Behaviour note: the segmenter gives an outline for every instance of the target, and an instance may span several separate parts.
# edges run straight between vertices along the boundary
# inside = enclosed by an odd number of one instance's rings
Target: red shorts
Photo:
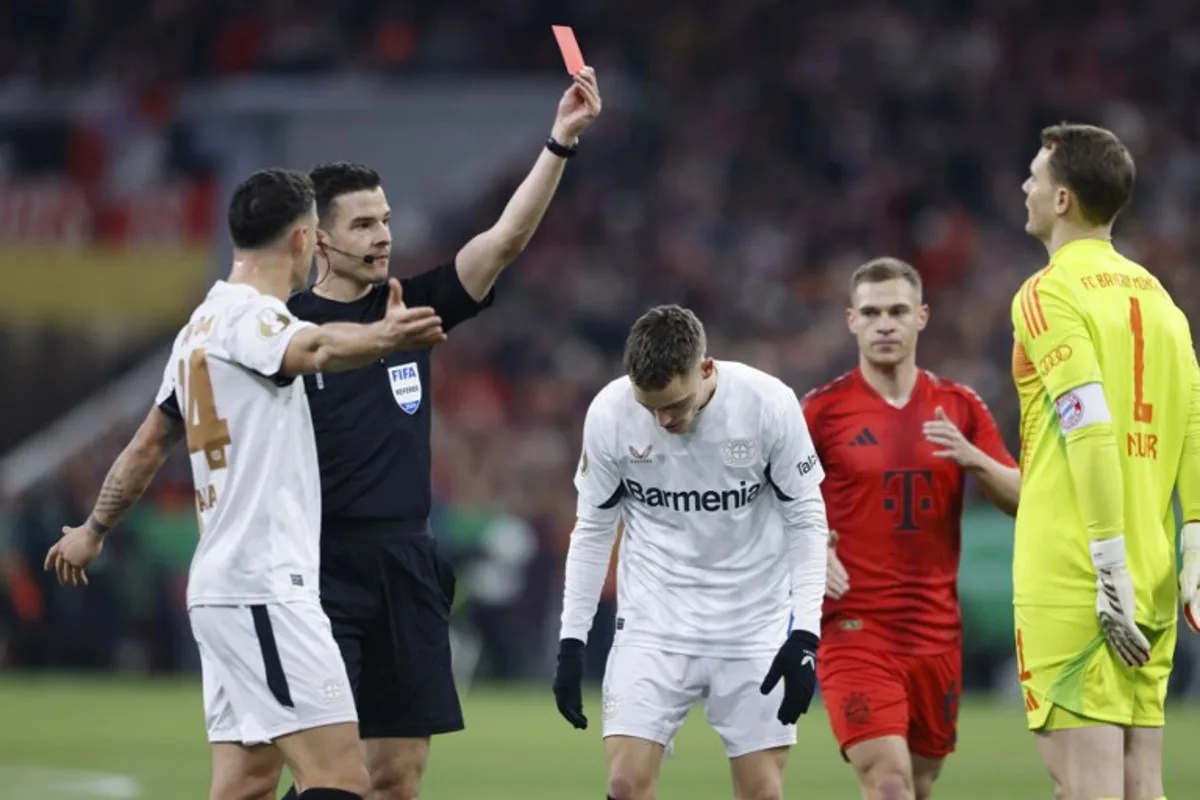
[[[818,675],[821,693],[836,737],[843,752],[863,741],[894,735],[906,738],[911,753],[930,759],[942,759],[955,750],[957,716],[961,686],[961,651],[957,649],[934,655],[909,655],[865,648],[834,645],[821,647],[818,662]]]

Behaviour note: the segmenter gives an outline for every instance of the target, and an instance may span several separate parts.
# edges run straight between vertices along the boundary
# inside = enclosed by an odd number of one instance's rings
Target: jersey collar
[[[927,380],[926,371],[917,367],[917,375],[907,402],[901,406],[896,406],[886,400],[865,378],[860,368],[856,367],[853,372],[853,376],[859,385],[871,398],[889,409],[900,411],[910,407],[924,389]]]
[[[1075,253],[1085,253],[1089,251],[1099,251],[1108,252],[1114,249],[1112,241],[1107,239],[1085,238],[1069,242],[1057,249],[1051,257],[1049,264],[1053,265]]]
[[[723,391],[721,376],[718,362],[714,361],[714,377],[716,381],[713,394],[705,405],[698,410],[692,425],[683,435],[693,434],[701,430],[705,425],[705,420],[714,416],[723,403],[723,398],[728,392],[728,387],[724,387]]]

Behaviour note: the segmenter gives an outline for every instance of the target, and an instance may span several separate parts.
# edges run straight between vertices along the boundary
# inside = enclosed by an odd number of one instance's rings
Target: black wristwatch
[[[546,149],[556,156],[567,159],[574,157],[577,152],[577,145],[573,146],[568,146],[564,145],[551,136],[546,140],[545,145]]]

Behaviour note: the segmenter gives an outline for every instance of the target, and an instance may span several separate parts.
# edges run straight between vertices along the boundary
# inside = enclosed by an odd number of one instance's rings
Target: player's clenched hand
[[[597,117],[603,107],[594,69],[590,66],[586,66],[573,77],[573,84],[565,92],[559,104],[557,115],[552,132],[555,139],[569,146]]]
[[[1110,645],[1122,660],[1131,667],[1140,667],[1149,660],[1150,644],[1137,625],[1135,619],[1135,593],[1133,584],[1127,568],[1124,535],[1110,539],[1093,541],[1090,548],[1093,563],[1097,573],[1097,593],[1096,610],[1102,632]]]
[[[784,685],[784,695],[776,718],[784,725],[795,724],[800,716],[807,712],[813,696],[816,682],[816,657],[818,637],[809,631],[797,630],[792,632],[778,652],[760,688],[762,695],[770,694],[782,678]]]
[[[387,308],[383,319],[387,337],[394,349],[419,349],[432,346],[445,341],[446,335],[442,329],[442,322],[432,307],[422,307],[410,308],[404,304],[401,283],[393,277],[389,281],[389,296]]]
[[[557,666],[553,686],[557,707],[561,715],[577,729],[585,730],[589,723],[582,709],[582,687],[584,656],[584,643],[576,639],[568,638],[561,640],[557,660]]]
[[[827,559],[826,596],[836,600],[845,595],[850,589],[849,575],[836,555],[836,547],[838,539],[837,532],[830,530]]]
[[[970,469],[980,465],[983,453],[968,440],[940,406],[935,411],[935,418],[924,423],[923,434],[926,440],[940,448],[934,452],[935,457],[949,459],[965,469]]]
[[[103,537],[86,525],[78,527],[63,526],[63,536],[48,552],[44,562],[44,570],[55,572],[60,583],[64,585],[87,585],[88,581],[85,570],[99,555],[103,547]]]

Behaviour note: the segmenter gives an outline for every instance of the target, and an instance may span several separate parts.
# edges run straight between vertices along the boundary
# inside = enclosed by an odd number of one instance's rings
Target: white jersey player
[[[247,284],[218,281],[176,339],[155,404],[187,423],[188,445],[195,486],[200,535],[188,578],[187,609],[307,601],[318,597],[320,482],[312,424],[303,383],[281,375],[284,357],[292,338],[311,325],[292,316],[283,302]]]
[[[626,375],[603,388],[588,408],[577,474],[578,511],[567,560],[556,694],[560,712],[577,727],[587,727],[581,704],[582,652],[605,579],[618,524],[624,524],[618,555],[616,632],[603,684],[603,731],[609,763],[610,798],[653,798],[662,757],[691,707],[703,699],[708,719],[723,741],[732,765],[736,797],[782,797],[782,773],[788,747],[796,741],[794,724],[812,700],[828,533],[820,485],[823,475],[796,395],[782,381],[746,365],[706,357],[704,328],[692,312],[674,305],[647,311],[634,325],[625,348]]]
[[[68,529],[46,558],[63,583],[86,582],[84,570],[100,553],[105,535],[140,496],[178,439],[186,438],[194,479],[201,534],[189,575],[187,606],[201,659],[206,724],[213,751],[213,799],[274,795],[285,760],[307,800],[362,798],[368,793],[367,776],[358,747],[357,717],[342,658],[318,598],[320,483],[313,430],[301,374],[354,369],[398,348],[428,346],[445,338],[432,309],[405,309],[395,281],[385,320],[371,325],[312,325],[291,316],[283,300],[304,282],[312,257],[317,223],[311,182],[305,173],[267,169],[250,176],[235,192],[228,212],[236,259],[229,280],[216,283],[176,339],[154,407],[107,477],[92,514],[83,526]]]

